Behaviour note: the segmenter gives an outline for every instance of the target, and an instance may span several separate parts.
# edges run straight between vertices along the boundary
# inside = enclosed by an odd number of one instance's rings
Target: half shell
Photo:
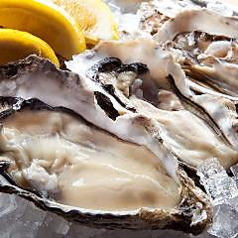
[[[74,220],[91,226],[112,228],[149,229],[170,229],[181,230],[195,234],[201,233],[211,221],[211,211],[210,204],[206,196],[194,183],[181,168],[177,167],[175,157],[158,138],[159,126],[152,118],[147,117],[143,114],[129,109],[123,106],[102,87],[95,82],[86,81],[77,75],[66,71],[57,70],[50,62],[34,57],[4,66],[0,68],[1,85],[6,87],[0,91],[3,96],[0,101],[5,106],[0,114],[0,119],[2,123],[1,138],[1,158],[0,169],[1,175],[0,190],[4,192],[15,193],[33,202],[41,208],[52,211],[70,220]],[[114,140],[118,140],[118,144],[127,144],[146,151],[154,157],[156,166],[160,168],[162,174],[166,175],[178,188],[178,194],[179,198],[172,207],[154,206],[126,210],[87,208],[70,205],[57,201],[51,194],[51,189],[47,190],[47,186],[41,191],[40,186],[26,176],[21,180],[21,173],[24,169],[24,163],[14,163],[19,160],[18,148],[23,148],[22,154],[27,152],[27,141],[19,139],[25,133],[29,138],[34,135],[32,130],[21,132],[19,137],[14,134],[5,135],[7,130],[20,130],[18,126],[23,124],[19,122],[20,115],[27,112],[38,115],[35,120],[39,120],[39,113],[56,113],[65,114],[69,117],[73,117],[79,124],[86,125],[90,128],[94,128],[95,132],[104,134]],[[38,134],[49,130],[49,124],[36,122],[40,129],[34,127]],[[50,149],[44,146],[41,151],[46,155]],[[25,170],[32,167],[28,160]],[[11,139],[8,147],[4,138]],[[43,80],[45,82],[37,85],[37,80]],[[15,142],[18,146],[10,152]],[[45,100],[47,104],[41,101],[35,97]],[[44,89],[38,86],[44,84]],[[53,92],[56,97],[51,97]],[[35,155],[34,150],[30,155]],[[76,145],[74,141],[70,142]],[[101,123],[98,118],[102,119]]]

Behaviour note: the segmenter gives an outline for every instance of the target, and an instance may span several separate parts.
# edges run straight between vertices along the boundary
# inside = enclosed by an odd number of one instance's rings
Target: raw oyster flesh
[[[2,124],[0,137],[1,165],[1,191],[16,193],[32,201],[41,208],[53,211],[69,219],[78,221],[89,225],[112,228],[118,227],[136,229],[162,229],[169,228],[195,234],[201,233],[211,221],[211,209],[209,200],[203,191],[199,189],[178,164],[176,157],[160,138],[160,124],[148,113],[148,117],[131,104],[123,101],[123,94],[118,98],[113,96],[98,83],[88,78],[66,71],[57,70],[50,62],[32,56],[22,61],[0,67],[1,87],[1,108],[0,119]],[[145,73],[145,70],[136,70],[140,73]]]
[[[21,110],[9,113],[4,119],[1,137],[1,160],[9,161],[11,165],[8,171],[12,174],[16,181],[23,187],[35,187],[37,191],[45,191],[57,201],[74,206],[79,206],[90,209],[109,210],[130,210],[145,206],[151,207],[172,208],[176,206],[180,201],[180,188],[174,179],[167,174],[162,164],[147,148],[130,143],[125,142],[106,132],[95,127],[91,124],[86,122],[81,118],[75,118],[63,112],[45,110],[42,104],[40,110],[31,109],[31,104],[38,104],[34,101],[29,104],[28,108],[21,105]]]

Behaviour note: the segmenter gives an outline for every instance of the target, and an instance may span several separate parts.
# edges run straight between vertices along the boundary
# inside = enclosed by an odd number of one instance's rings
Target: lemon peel
[[[85,43],[85,39],[78,25],[73,18],[68,15],[65,11],[56,5],[48,1],[38,0],[0,0],[0,25],[2,28],[6,28],[18,30],[27,32],[38,37],[42,39],[49,44],[56,53],[66,59],[71,59],[72,55],[77,54],[85,50],[86,46]]]
[[[81,27],[86,39],[87,44],[96,44],[100,40],[115,40],[119,39],[119,33],[117,24],[116,24],[110,9],[103,1],[99,0],[66,0],[68,1],[62,0],[50,0],[64,9],[74,18]]]
[[[0,64],[4,64],[10,62],[25,58],[26,57],[31,54],[35,54],[42,57],[46,58],[53,62],[58,68],[59,66],[59,62],[52,48],[45,42],[39,38],[30,34],[30,33],[9,29],[0,29]]]

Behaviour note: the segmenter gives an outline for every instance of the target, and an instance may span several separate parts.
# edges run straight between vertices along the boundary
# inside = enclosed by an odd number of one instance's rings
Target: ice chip
[[[47,212],[42,225],[39,231],[38,232],[37,237],[41,238],[43,236],[45,229],[50,235],[51,233],[53,237],[64,236],[67,234],[70,228],[71,223],[70,223],[61,217],[57,215],[50,212]]]
[[[235,165],[230,168],[230,169],[233,175],[237,180],[238,178],[238,164]]]
[[[12,195],[1,193],[0,194],[0,217],[4,217],[7,214],[11,213],[16,210],[17,206],[14,196]]]
[[[122,16],[120,20],[120,24],[119,26],[121,31],[124,31],[130,33],[134,32],[139,31],[140,19],[140,17],[138,15],[134,14],[126,14],[122,15]]]
[[[214,205],[214,221],[212,227],[207,232],[216,237],[226,238],[230,238],[237,237],[238,233],[238,222],[237,224],[238,216],[238,193],[237,184],[234,178],[236,178],[237,178],[238,174],[238,166],[232,166],[231,170],[235,177],[229,177],[225,170],[219,163],[217,159],[213,158],[205,161],[198,169],[197,173],[200,178],[200,182],[204,187],[207,193],[210,197],[213,205]]]
[[[229,204],[224,204],[220,205],[215,208],[216,210],[215,212],[213,226],[207,231],[211,234],[217,237],[224,238],[224,237],[229,238],[233,238],[237,237],[238,233],[238,221],[237,223],[238,217],[238,213],[237,209],[236,209]]]
[[[62,218],[59,217],[57,224],[57,229],[55,229],[55,233],[61,235],[66,235],[68,232],[70,228],[70,226],[71,224]]]
[[[230,168],[230,169],[233,175],[233,178],[235,181],[238,188],[238,164],[235,165]]]
[[[228,178],[215,178],[210,180],[210,182],[205,185],[205,188],[207,192],[211,198],[214,205],[225,203],[229,202],[229,199],[231,199],[237,196],[238,196],[238,190],[236,184],[236,183],[232,178],[226,177]]]
[[[67,235],[67,238],[76,237],[77,237],[79,233],[81,235],[79,236],[85,238],[89,238],[93,237],[94,238],[105,237],[106,231],[105,229],[98,229],[90,227],[88,227],[81,225],[77,223],[73,223]]]
[[[35,234],[36,232],[34,228],[35,227],[31,227],[32,224],[30,222],[26,222],[23,220],[24,221],[15,223],[13,228],[11,232],[10,233],[10,237],[15,238],[35,238]]]
[[[237,196],[238,196],[238,191],[236,183],[236,181],[232,178],[228,176],[225,170],[219,163],[217,159],[213,158],[213,159],[206,160],[203,164],[199,166],[198,171],[197,173],[200,178],[200,182],[204,187],[207,193],[210,197],[212,201],[213,204],[216,205],[229,202],[229,199],[231,199]]]
[[[113,7],[115,6],[119,7],[122,13],[126,13],[130,12],[131,13],[135,13],[137,9],[138,9],[140,5],[143,0],[135,0],[131,1],[125,0],[104,0],[104,2],[106,2],[112,10],[113,12]]]
[[[198,167],[198,171],[197,173],[200,178],[202,183],[206,182],[207,180],[218,176],[219,177],[228,177],[228,176],[224,168],[221,166],[216,158],[212,158],[207,160]]]

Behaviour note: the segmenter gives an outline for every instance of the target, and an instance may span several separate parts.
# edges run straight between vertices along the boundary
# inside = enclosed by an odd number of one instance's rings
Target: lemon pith
[[[72,55],[77,54],[81,52],[86,48],[85,44],[85,40],[83,35],[77,24],[66,12],[56,5],[47,1],[39,0],[0,0],[0,26],[4,28],[14,29],[22,31],[28,32],[42,39],[50,45],[57,55],[58,54],[66,59],[70,59]]]
[[[86,39],[86,42],[90,44],[96,44],[100,39],[107,40],[115,40],[119,39],[118,27],[114,20],[111,12],[108,6],[101,0],[66,0],[68,1],[62,0],[49,0],[65,9],[77,22],[81,27]]]
[[[34,36],[29,33],[10,29],[0,29],[0,64],[4,64],[10,62],[25,58],[26,57],[31,54],[35,54],[42,57],[47,58],[50,60],[59,67],[59,62],[54,52],[48,44],[42,40]]]

